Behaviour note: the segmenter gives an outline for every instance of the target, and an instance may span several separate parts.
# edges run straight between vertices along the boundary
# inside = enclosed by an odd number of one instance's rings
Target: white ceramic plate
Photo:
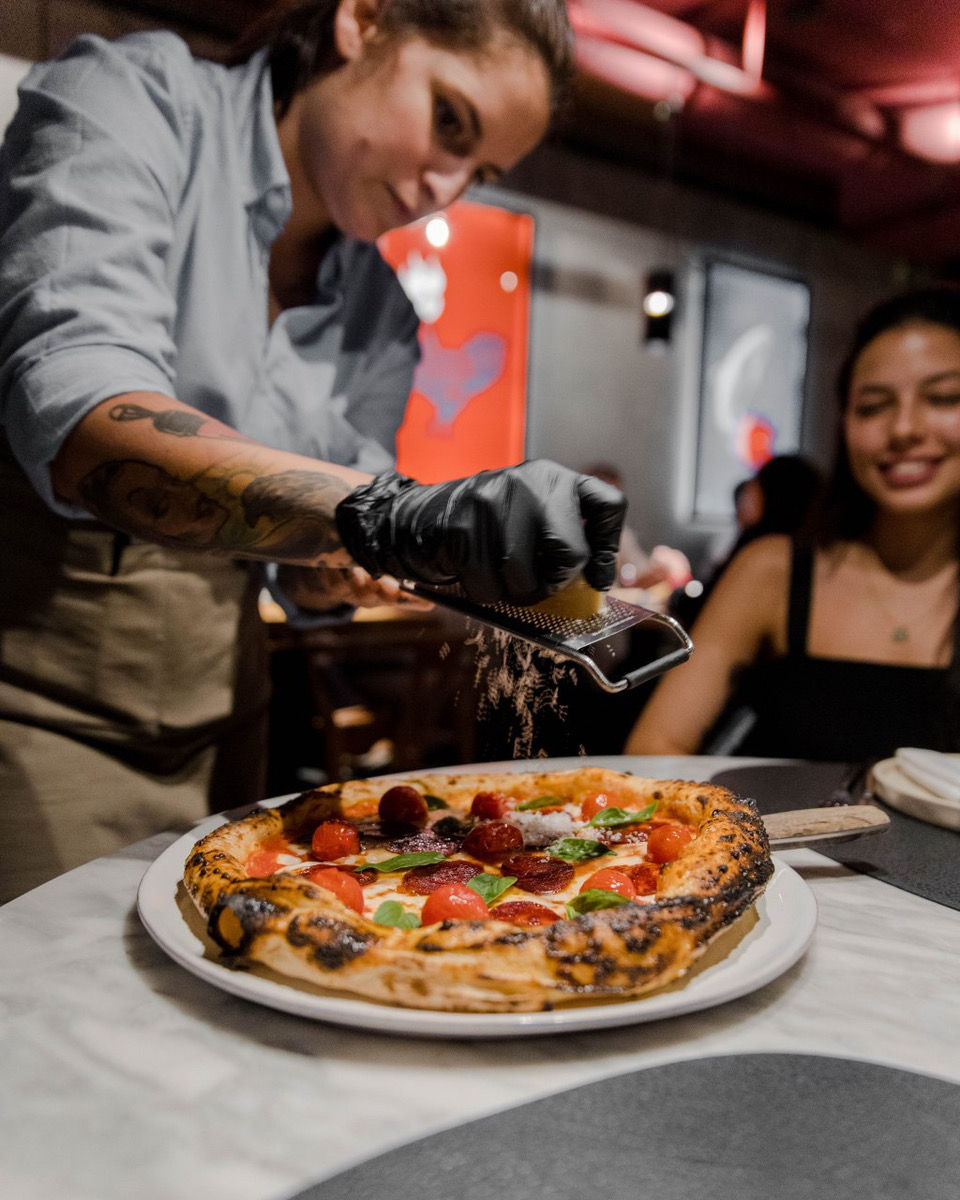
[[[871,769],[871,787],[881,799],[894,808],[916,818],[947,828],[960,831],[960,804],[938,796],[906,776],[901,769],[896,759],[891,757],[875,764]],[[960,758],[958,755],[950,755],[954,758]]]
[[[756,918],[742,917],[733,929],[722,935],[684,980],[637,1000],[577,1004],[543,1013],[451,1013],[393,1007],[339,993],[330,993],[293,979],[288,981],[266,969],[234,970],[223,965],[181,883],[185,861],[197,839],[223,822],[214,816],[174,843],[153,862],[142,879],[138,894],[138,911],[147,930],[162,949],[187,970],[228,993],[293,1014],[338,1024],[400,1035],[439,1038],[505,1038],[607,1028],[647,1022],[709,1008],[747,994],[775,980],[801,957],[812,939],[817,917],[816,902],[810,889],[792,869],[776,859],[774,875],[756,907]]]

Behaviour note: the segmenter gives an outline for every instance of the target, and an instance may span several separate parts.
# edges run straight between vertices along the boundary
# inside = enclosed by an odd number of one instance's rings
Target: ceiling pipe
[[[752,101],[791,104],[791,98],[759,77],[758,69],[762,67],[759,16],[754,16],[751,37],[751,72],[736,65],[743,57],[737,50],[716,38],[707,39],[697,30],[683,22],[632,0],[569,0],[568,9],[577,37],[609,42],[662,58],[688,71],[698,81],[728,94]],[[884,141],[889,128],[881,115],[859,96],[854,103],[847,97],[829,93],[818,83],[805,84],[794,76],[794,90],[805,102],[812,93],[818,97],[822,112],[816,117],[838,130],[868,141]],[[765,1],[759,0],[763,26],[763,40],[765,44]]]
[[[761,80],[764,60],[766,34],[767,12],[766,0],[750,0],[745,20],[742,44],[742,62],[744,72],[757,81]]]

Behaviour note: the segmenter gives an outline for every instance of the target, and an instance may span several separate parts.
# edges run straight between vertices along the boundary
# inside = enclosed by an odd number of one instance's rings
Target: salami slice
[[[464,851],[485,862],[497,862],[510,855],[515,855],[524,848],[523,834],[516,826],[499,821],[490,821],[478,825],[471,830],[463,844]]]
[[[553,894],[564,890],[574,878],[574,866],[561,860],[533,854],[524,854],[510,857],[503,862],[501,869],[504,874],[515,876],[517,881],[515,885],[519,889],[536,894]]]
[[[361,843],[361,847],[366,847],[372,845],[379,845],[406,837],[413,836],[420,832],[414,825],[390,821],[383,821],[373,818],[354,821]]]
[[[560,920],[560,916],[545,906],[532,901],[508,901],[493,908],[491,915],[495,918],[501,919],[523,927],[537,927],[552,924]]]
[[[439,837],[433,831],[423,830],[418,832],[395,839],[388,844],[387,848],[395,854],[401,854],[421,852],[435,852],[447,855],[454,853],[460,846],[462,839],[445,838]]]
[[[444,862],[415,867],[405,872],[399,889],[407,894],[428,895],[439,888],[449,884],[466,884],[480,872],[475,864],[462,860],[448,860]]]

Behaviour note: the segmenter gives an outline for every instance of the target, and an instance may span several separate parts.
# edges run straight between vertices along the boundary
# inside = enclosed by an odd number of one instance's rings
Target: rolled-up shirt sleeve
[[[85,36],[61,60],[35,68],[20,87],[21,103],[0,153],[0,417],[12,451],[47,504],[67,516],[87,515],[55,498],[48,470],[66,435],[87,412],[110,396],[139,389],[175,395],[176,349],[172,335],[175,304],[166,273],[174,216],[187,173],[188,131],[165,54],[163,71],[154,68],[149,53],[119,55],[103,40]]]

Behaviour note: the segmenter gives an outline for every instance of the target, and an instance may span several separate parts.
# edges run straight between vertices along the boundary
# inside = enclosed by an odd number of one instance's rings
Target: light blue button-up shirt
[[[0,417],[12,450],[45,501],[67,517],[89,515],[54,499],[48,468],[68,432],[90,409],[115,394],[143,390],[174,396],[267,445],[374,472],[390,468],[418,354],[416,316],[391,270],[373,245],[343,238],[328,252],[318,273],[316,303],[285,311],[269,326],[267,269],[271,244],[291,214],[290,184],[277,136],[269,71],[264,52],[232,69],[193,59],[183,41],[170,33],[149,33],[110,42],[89,35],[79,39],[60,60],[34,67],[20,87],[20,106],[0,154]]]

